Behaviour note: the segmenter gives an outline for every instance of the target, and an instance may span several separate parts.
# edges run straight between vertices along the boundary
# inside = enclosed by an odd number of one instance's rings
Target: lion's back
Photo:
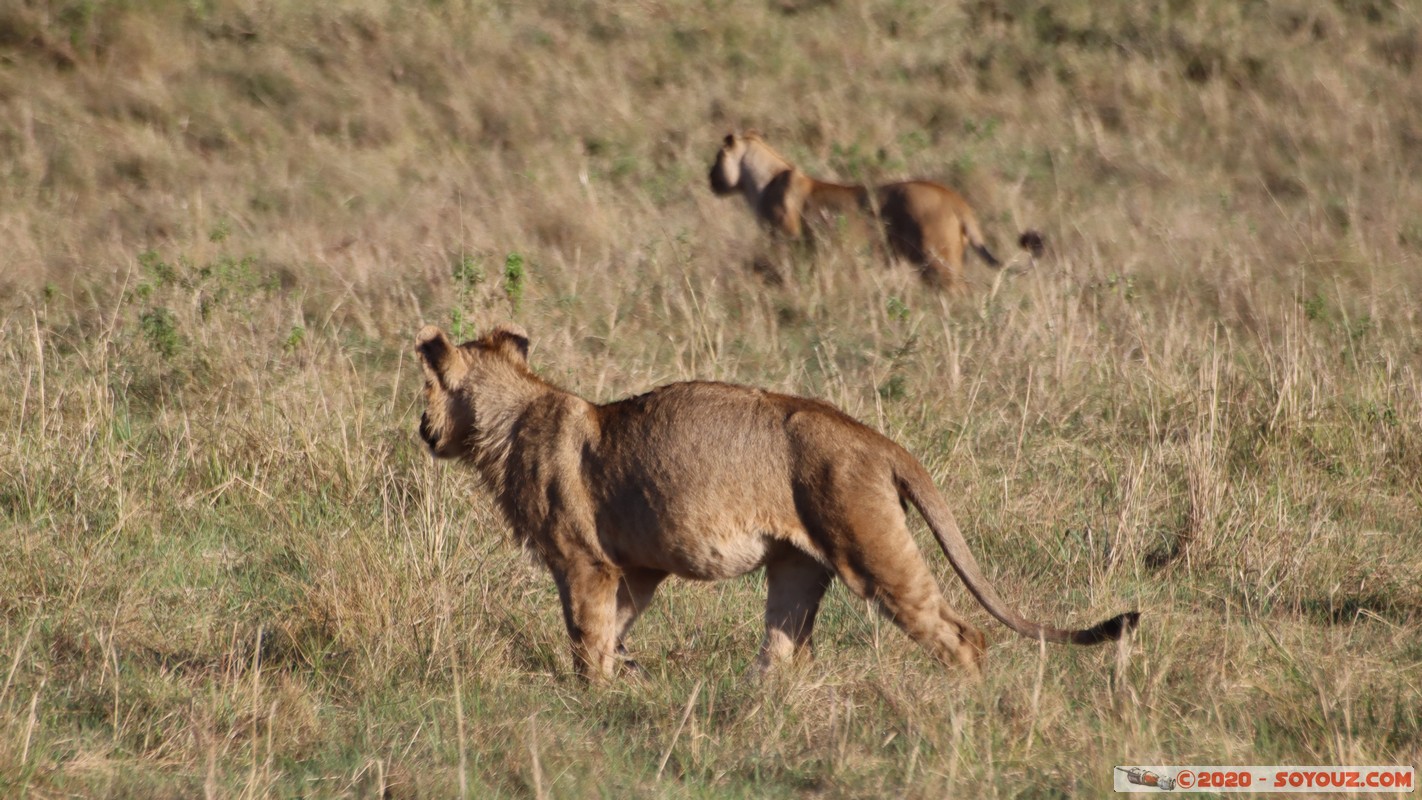
[[[827,402],[733,384],[697,381],[670,384],[601,408],[606,455],[617,462],[621,471],[659,479],[672,478],[719,492],[744,491],[749,484],[791,486],[805,467],[879,450],[889,440]]]

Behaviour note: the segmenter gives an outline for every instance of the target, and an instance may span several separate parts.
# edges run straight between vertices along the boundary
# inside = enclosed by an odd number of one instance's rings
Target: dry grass
[[[674,4],[379,2],[18,0],[0,7],[0,361],[10,377],[0,395],[0,794],[24,796],[1057,796],[1106,794],[1115,763],[1415,764],[1422,758],[1422,187],[1422,20],[1413,6],[1381,0],[1255,3],[1197,0],[1132,11],[1083,2],[806,2]],[[586,690],[572,680],[552,582],[514,550],[470,474],[428,461],[413,434],[417,379],[408,341],[423,321],[472,330],[513,316],[534,333],[534,361],[547,376],[600,400],[691,376],[728,379],[827,398],[904,443],[931,467],[1002,592],[1033,615],[1076,624],[1139,605],[1142,633],[1121,649],[1040,649],[991,626],[990,676],[980,688],[941,670],[839,588],[827,600],[817,662],[756,686],[742,677],[759,640],[760,580],[669,587],[635,632],[634,647],[656,677],[642,685]],[[753,124],[813,173],[842,178],[939,177],[963,188],[1002,253],[1022,227],[1046,231],[1052,250],[1036,270],[1004,276],[973,267],[974,297],[949,301],[858,253],[827,251],[815,259],[772,252],[742,207],[710,196],[704,170],[726,128]],[[762,255],[782,259],[788,286],[768,288],[748,267]],[[943,583],[959,607],[974,607],[931,547]],[[523,260],[522,289],[506,273],[509,253]]]

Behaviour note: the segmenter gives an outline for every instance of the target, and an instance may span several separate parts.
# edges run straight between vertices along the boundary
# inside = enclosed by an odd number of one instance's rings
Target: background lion
[[[528,337],[518,326],[505,326],[457,347],[436,326],[419,332],[416,347],[427,379],[419,434],[436,456],[473,463],[518,537],[550,568],[559,591],[579,676],[611,676],[625,651],[623,638],[668,574],[699,580],[732,579],[764,565],[767,579],[766,631],[758,662],[761,669],[809,648],[816,612],[832,579],[837,576],[945,664],[960,664],[977,674],[985,643],[983,635],[948,606],[906,527],[906,503],[916,506],[969,590],[998,620],[1026,637],[1087,645],[1118,638],[1136,623],[1136,611],[1120,615],[1085,630],[1066,630],[1027,621],[1006,606],[986,582],[930,475],[904,448],[824,402],[723,383],[677,382],[622,401],[598,406],[541,380],[527,365]]]
[[[987,247],[975,212],[959,193],[946,186],[923,179],[891,183],[874,188],[819,181],[800,170],[766,143],[757,131],[727,133],[709,172],[711,190],[722,197],[740,193],[759,219],[775,231],[792,239],[819,239],[827,231],[846,224],[877,239],[877,233],[868,221],[876,216],[892,252],[914,264],[927,284],[956,291],[966,290],[962,258],[969,247],[989,266],[997,268],[1002,264]],[[1036,257],[1042,253],[1041,235],[1028,231],[1019,242]]]

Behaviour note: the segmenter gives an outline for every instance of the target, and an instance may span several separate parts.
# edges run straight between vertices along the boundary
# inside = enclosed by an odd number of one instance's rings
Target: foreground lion
[[[828,183],[806,175],[768,145],[757,132],[727,134],[709,173],[711,189],[719,195],[741,194],[760,220],[777,232],[793,239],[814,239],[844,223],[865,229],[864,218],[877,215],[892,251],[917,266],[924,280],[931,285],[961,292],[965,287],[963,265],[964,251],[970,246],[991,268],[1002,265],[987,248],[975,213],[959,193],[941,184],[920,180],[892,183],[877,187],[872,193],[863,186]],[[1029,231],[1020,242],[1038,256],[1042,247],[1040,235]]]
[[[905,500],[918,508],[966,586],[991,614],[1026,637],[1087,645],[1117,638],[1137,621],[1134,611],[1082,630],[1064,630],[1025,620],[1001,602],[984,578],[928,472],[903,448],[824,402],[722,383],[680,382],[607,405],[596,405],[539,379],[527,365],[528,337],[517,326],[502,326],[476,340],[456,346],[435,326],[419,331],[416,348],[424,368],[426,405],[418,432],[436,457],[461,459],[475,466],[518,538],[549,567],[557,584],[579,676],[610,677],[623,660],[623,639],[668,574],[701,580],[732,579],[764,565],[767,579],[766,633],[757,662],[762,669],[809,648],[817,607],[835,575],[945,664],[957,663],[977,674],[986,640],[948,606],[906,527]]]

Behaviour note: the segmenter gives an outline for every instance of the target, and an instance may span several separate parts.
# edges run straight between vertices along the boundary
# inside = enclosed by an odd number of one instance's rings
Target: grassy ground
[[[1083,2],[864,0],[612,4],[249,0],[12,0],[0,14],[0,468],[0,794],[14,796],[1048,797],[1109,794],[1112,764],[1415,764],[1422,760],[1422,109],[1422,15],[1408,3],[1184,0],[1129,10]],[[419,377],[409,345],[424,321],[467,334],[507,318],[531,330],[535,366],[552,379],[601,401],[687,377],[730,379],[829,399],[905,444],[930,467],[1002,594],[1031,615],[1073,625],[1139,606],[1141,634],[1120,648],[1042,648],[1008,635],[973,604],[921,528],[918,532],[949,596],[992,636],[982,686],[941,669],[839,587],[826,600],[817,661],[756,685],[743,677],[760,639],[761,579],[667,587],[631,642],[652,681],[590,690],[573,681],[552,581],[515,550],[470,473],[429,460],[414,435]],[[704,173],[723,133],[753,125],[814,174],[844,179],[925,176],[953,182],[975,203],[1001,256],[1022,227],[1044,230],[1052,249],[1034,270],[1006,275],[971,266],[973,296],[950,301],[861,253],[827,250],[814,260],[773,251],[740,203],[711,197]],[[748,268],[757,257],[781,258],[787,285],[769,287]]]

